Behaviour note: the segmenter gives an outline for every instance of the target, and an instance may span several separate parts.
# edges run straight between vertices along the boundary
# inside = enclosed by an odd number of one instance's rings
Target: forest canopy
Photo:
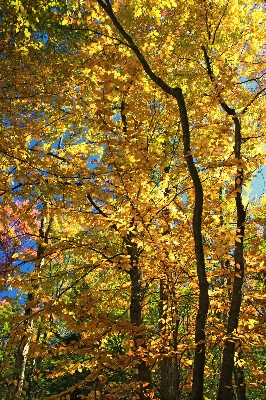
[[[265,215],[265,195],[251,199],[250,188],[258,170],[265,165],[266,68],[265,49],[265,2],[244,0],[155,1],[67,0],[0,0],[1,39],[0,43],[1,153],[0,216],[0,335],[0,392],[2,400],[25,399],[154,400],[256,400],[265,398],[266,366],[265,329],[266,310]]]

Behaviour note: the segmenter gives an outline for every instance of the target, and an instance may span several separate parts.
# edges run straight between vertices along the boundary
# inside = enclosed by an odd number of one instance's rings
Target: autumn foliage
[[[215,0],[189,1],[111,1],[107,0],[87,1],[1,0],[1,18],[3,33],[1,44],[1,186],[0,256],[1,290],[13,289],[0,303],[1,343],[1,399],[165,400],[202,399],[233,400],[262,399],[265,394],[265,302],[265,197],[251,198],[250,187],[256,173],[265,163],[266,62],[265,57],[265,2]]]

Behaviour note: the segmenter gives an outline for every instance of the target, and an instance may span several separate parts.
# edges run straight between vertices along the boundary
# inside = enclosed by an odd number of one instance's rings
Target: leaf
[[[27,28],[25,28],[24,31],[24,35],[28,38],[32,37],[31,36],[31,34]]]
[[[182,396],[197,392],[196,382],[202,382],[200,397],[216,398],[219,385],[232,387],[232,376],[227,372],[243,368],[242,353],[246,363],[247,382],[258,382],[253,397],[262,398],[265,392],[263,375],[265,360],[262,344],[266,333],[264,321],[265,298],[264,265],[266,247],[263,229],[265,218],[265,195],[252,202],[248,190],[242,191],[242,181],[253,190],[255,172],[265,164],[265,32],[265,5],[247,0],[206,2],[186,1],[99,1],[94,2],[43,0],[35,1],[7,0],[1,2],[1,126],[0,289],[9,295],[7,303],[0,297],[0,315],[2,378],[4,390],[19,396],[13,380],[16,376],[38,378],[38,394],[51,399],[70,398],[80,392],[87,398],[155,398],[147,377],[154,377],[161,398],[169,398],[169,386]],[[177,380],[173,375],[176,361],[181,372]]]

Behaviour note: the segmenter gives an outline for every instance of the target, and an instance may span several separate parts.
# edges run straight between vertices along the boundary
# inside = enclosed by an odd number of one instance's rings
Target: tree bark
[[[242,366],[240,366],[236,365],[234,368],[234,374],[235,382],[236,386],[237,400],[248,400],[248,398],[246,392],[246,386],[244,376],[244,371]],[[239,357],[239,359],[242,354],[241,350],[238,354]]]
[[[191,154],[190,141],[190,135],[188,117],[184,98],[181,89],[177,88],[175,91],[175,96],[179,107],[183,136],[184,155],[186,160],[188,169],[194,185],[195,193],[195,201],[193,217],[193,233],[195,245],[195,250],[197,269],[197,273],[199,285],[199,302],[196,320],[195,337],[196,350],[195,350],[193,374],[192,395],[192,400],[203,400],[204,386],[205,346],[205,328],[209,306],[208,283],[206,273],[201,227],[202,225],[203,199],[203,191],[201,182]]]
[[[17,352],[15,360],[15,372],[13,378],[13,384],[10,391],[11,398],[20,399],[23,388],[25,377],[27,359],[29,350],[30,344],[33,328],[33,321],[29,320],[26,320],[25,325],[24,332],[21,338],[19,346]],[[25,317],[30,315],[32,311],[30,307],[25,309]],[[27,302],[31,302],[33,299],[33,294],[29,292]]]
[[[166,354],[160,362],[160,396],[161,400],[174,400],[173,372],[173,368],[172,357],[167,356],[167,349],[165,352]],[[162,339],[163,348],[162,350],[164,354],[164,348],[169,345],[169,331],[167,322],[168,312],[167,313],[168,305],[168,293],[169,289],[164,279],[160,279],[160,292],[159,315],[159,327],[160,335]]]
[[[138,264],[139,254],[137,244],[132,241],[134,235],[130,233],[124,237],[126,245],[128,254],[130,257],[130,261],[131,267],[129,271],[129,275],[131,280],[131,287],[130,310],[130,318],[131,322],[137,329],[137,331],[134,335],[134,341],[136,350],[141,349],[142,354],[139,358],[139,362],[137,366],[138,372],[138,379],[140,383],[140,388],[139,392],[140,400],[147,400],[149,391],[151,390],[151,374],[150,369],[145,360],[144,361],[146,347],[145,336],[143,332],[138,330],[141,325],[143,321],[142,316],[142,305],[144,290],[142,286],[141,277],[141,272]]]
[[[228,106],[218,91],[217,96],[221,106],[228,116],[231,116],[234,124],[235,139],[234,148],[234,155],[237,162],[237,167],[235,181],[235,185],[236,221],[236,236],[234,254],[235,271],[231,301],[228,320],[227,335],[223,352],[222,363],[217,400],[233,400],[234,396],[234,390],[232,384],[232,377],[235,363],[234,358],[235,354],[236,340],[233,333],[237,331],[242,299],[242,289],[244,278],[244,259],[243,252],[244,248],[243,244],[245,227],[246,213],[242,201],[242,191],[244,170],[241,164],[241,143],[242,139],[241,130],[241,122],[234,109]],[[214,83],[215,79],[212,69],[211,61],[206,49],[203,45],[202,48],[210,80]],[[246,400],[246,387],[243,378],[243,371],[240,372],[241,379],[237,380],[238,384],[237,389],[240,396],[240,400]],[[243,111],[244,114],[247,110],[247,106]]]
[[[234,255],[235,271],[232,295],[228,320],[227,333],[227,338],[225,342],[225,346],[223,352],[222,364],[220,378],[217,400],[233,400],[234,396],[234,390],[232,384],[232,379],[235,362],[235,357],[236,339],[234,335],[237,331],[241,305],[242,299],[242,289],[244,278],[244,259],[243,252],[244,248],[243,243],[246,214],[242,201],[243,168],[241,166],[237,166],[235,183],[237,222],[236,237]],[[234,110],[230,109],[230,113],[233,117],[235,128],[235,158],[240,161],[241,155],[240,151],[241,147],[241,128],[240,121],[236,115]],[[246,386],[243,380],[243,371],[238,371],[238,374],[241,379],[237,379],[237,391],[240,397],[239,400],[246,400]],[[226,111],[226,107],[223,107]]]

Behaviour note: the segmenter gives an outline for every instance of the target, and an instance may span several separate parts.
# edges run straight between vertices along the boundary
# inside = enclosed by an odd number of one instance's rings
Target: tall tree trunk
[[[10,389],[10,395],[12,399],[20,399],[22,392],[24,383],[26,368],[27,358],[29,350],[31,338],[33,330],[33,321],[29,319],[32,312],[31,306],[25,309],[25,317],[28,317],[24,324],[24,332],[21,338],[20,342],[15,359],[15,372],[13,378],[13,384]],[[33,299],[33,294],[29,292],[28,296],[27,303],[30,303]]]
[[[232,118],[234,125],[235,136],[234,151],[234,155],[237,162],[237,167],[235,181],[235,197],[237,218],[236,223],[236,236],[234,254],[235,271],[232,294],[227,329],[227,337],[223,352],[222,363],[217,400],[233,400],[234,396],[234,390],[232,384],[232,378],[235,361],[234,362],[236,340],[232,333],[237,331],[242,299],[242,289],[244,278],[244,269],[243,244],[245,224],[246,214],[242,201],[242,196],[243,176],[244,172],[241,163],[241,143],[242,139],[241,130],[241,123],[234,109],[228,106],[218,91],[217,97],[221,106],[228,116]],[[202,46],[202,48],[210,80],[214,83],[215,79],[212,69],[211,61],[208,55],[206,47]],[[239,380],[238,391],[240,396],[239,400],[246,400],[246,388],[244,382],[240,383],[243,379],[243,371],[239,374],[242,378]],[[247,111],[247,107],[242,110],[243,115]]]
[[[127,248],[127,251],[130,258],[131,267],[129,273],[131,281],[130,315],[130,319],[132,324],[136,326],[136,328],[140,327],[143,321],[142,316],[142,304],[144,292],[144,288],[142,287],[141,276],[141,272],[138,263],[139,254],[137,244],[132,241],[134,235],[131,233],[124,237]],[[148,396],[148,393],[151,389],[151,374],[150,369],[143,357],[146,354],[140,356],[139,362],[137,366],[138,370],[138,379],[140,383],[140,390],[139,392],[140,400],[147,400]],[[146,345],[145,337],[144,333],[137,329],[137,333],[135,333],[134,337],[135,347],[137,350],[140,346],[145,354]]]
[[[202,238],[201,225],[203,206],[203,191],[199,175],[194,163],[191,153],[190,142],[190,134],[188,116],[183,94],[180,87],[174,88],[168,85],[164,80],[154,73],[143,54],[135,43],[133,39],[125,30],[118,20],[113,11],[111,2],[102,0],[98,0],[98,4],[107,14],[118,31],[126,41],[131,50],[135,53],[144,70],[151,80],[167,94],[171,95],[177,102],[179,110],[183,136],[183,141],[184,155],[186,162],[195,190],[195,200],[193,220],[193,232],[195,247],[198,280],[199,284],[199,300],[198,311],[196,321],[195,338],[196,348],[194,360],[192,396],[192,400],[203,400],[203,387],[204,377],[205,355],[205,328],[209,304],[208,284],[206,274],[203,245]]]
[[[235,339],[233,333],[237,331],[242,298],[242,289],[244,277],[244,265],[243,248],[244,228],[246,215],[242,200],[243,169],[241,166],[241,127],[239,118],[236,115],[234,110],[230,108],[224,103],[222,103],[223,108],[227,111],[228,114],[232,115],[235,127],[235,158],[239,160],[239,165],[236,172],[235,184],[237,221],[236,237],[234,254],[235,270],[232,295],[229,314],[227,330],[227,338],[224,346],[222,364],[217,400],[233,400],[234,396],[234,390],[232,384],[232,380],[235,362],[236,337]],[[247,400],[245,384],[243,380],[243,372],[239,366],[237,374],[240,378],[236,381],[239,400]]]
[[[134,337],[135,348],[137,349],[140,345],[144,353],[146,348],[145,335],[138,329],[141,325],[143,321],[142,316],[142,306],[144,291],[141,280],[141,271],[139,267],[139,255],[140,255],[138,247],[134,240],[135,235],[131,232],[122,237],[126,247],[126,251],[130,258],[130,267],[129,274],[131,282],[130,311],[130,322],[137,328]],[[151,370],[141,355],[137,366],[138,372],[138,379],[140,383],[140,387],[139,394],[140,400],[147,400],[149,391],[152,389],[151,380]],[[108,217],[94,201],[88,192],[87,197],[90,202],[100,214],[106,218]],[[123,117],[123,121],[125,132],[127,128],[125,115]],[[118,227],[114,224],[112,228],[118,231]],[[131,227],[134,227],[134,218],[131,222]],[[121,105],[121,112],[123,113],[124,104]]]
[[[206,273],[202,235],[202,231],[203,193],[202,185],[191,154],[190,141],[190,135],[187,111],[183,95],[181,89],[175,89],[176,97],[179,108],[183,134],[184,155],[186,160],[188,169],[194,185],[195,193],[195,201],[193,217],[193,232],[194,238],[198,280],[199,284],[199,302],[196,320],[195,335],[195,341],[196,347],[194,359],[192,394],[192,400],[203,400],[204,384],[205,350],[205,328],[209,306],[208,283]]]
[[[180,396],[180,369],[177,352],[178,346],[178,337],[179,323],[177,303],[175,295],[174,284],[168,277],[160,280],[160,291],[159,314],[159,329],[162,342],[162,353],[166,355],[160,362],[160,396],[161,400],[179,400]],[[176,354],[173,356],[168,356],[168,350],[164,351],[164,347],[169,348],[170,345]]]
[[[40,370],[41,368],[42,358],[40,357],[36,358],[32,358],[31,361],[31,365],[29,373],[28,381],[28,385],[29,385],[27,390],[28,396],[36,397],[37,387],[38,387],[38,383],[37,381],[33,379],[36,372],[36,370]],[[36,336],[36,340],[37,344],[40,340],[41,334],[41,329],[39,326],[37,332]]]
[[[246,387],[244,376],[244,372],[243,367],[237,364],[234,368],[234,374],[235,382],[236,386],[237,400],[247,400]],[[239,349],[240,345],[239,343],[236,350],[238,354],[238,359],[237,361],[241,358],[242,354],[241,349]]]
[[[178,345],[177,347],[178,339],[177,341],[180,320],[178,318],[175,322],[174,331],[174,336],[173,345],[175,354],[173,366],[173,400],[180,400],[180,391],[181,393],[180,386],[180,367],[177,352]]]
[[[160,394],[161,400],[174,400],[173,395],[173,388],[174,390],[173,381],[173,370],[172,357],[167,356],[167,349],[164,358],[160,362]],[[169,288],[164,279],[160,279],[160,292],[159,315],[159,329],[160,333],[163,343],[163,352],[164,347],[169,345],[169,326],[167,322],[167,319],[169,315],[168,310],[168,297]]]

